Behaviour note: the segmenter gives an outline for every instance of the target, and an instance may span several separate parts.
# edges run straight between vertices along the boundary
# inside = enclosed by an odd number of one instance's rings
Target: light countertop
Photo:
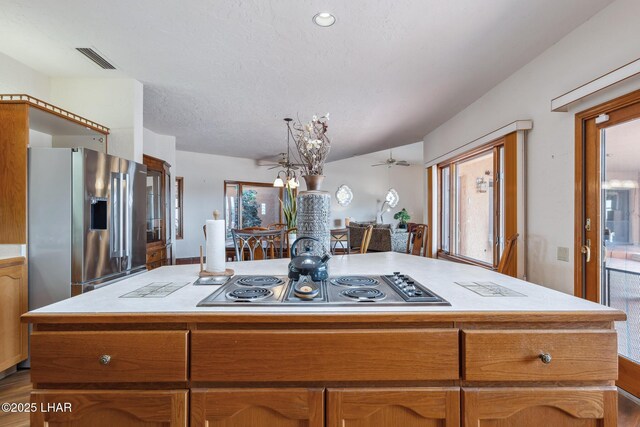
[[[410,276],[450,302],[452,306],[413,306],[409,304],[398,306],[379,306],[371,305],[350,307],[304,306],[263,306],[251,304],[225,307],[196,307],[199,302],[216,290],[219,286],[194,286],[193,282],[198,278],[199,265],[185,265],[161,267],[69,299],[32,311],[30,315],[75,314],[135,313],[140,314],[159,313],[163,314],[176,313],[222,314],[243,313],[268,314],[361,313],[387,313],[528,312],[596,312],[621,320],[624,314],[619,311],[556,291],[481,268],[450,262],[391,252],[358,255],[340,255],[332,258],[329,265],[330,275],[381,275],[399,271]],[[236,274],[252,274],[287,275],[288,258],[277,260],[230,263],[226,267],[234,269]],[[153,282],[190,283],[165,297],[159,298],[120,298],[124,295]],[[503,286],[526,296],[502,297],[483,297],[454,282],[492,282]]]

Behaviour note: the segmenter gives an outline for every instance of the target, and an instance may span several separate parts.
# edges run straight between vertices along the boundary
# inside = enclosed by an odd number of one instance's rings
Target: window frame
[[[283,201],[284,191],[283,193],[284,187],[274,187],[272,182],[267,183],[263,182],[242,181],[234,180],[225,180],[223,190],[223,207],[225,223],[225,228],[227,228],[227,224],[228,222],[226,217],[227,185],[238,185],[238,196],[242,195],[243,189],[242,191],[243,186],[254,186],[263,187],[278,188],[279,192],[279,199]],[[280,204],[280,208],[278,211],[278,222],[281,223],[283,219],[282,204]],[[238,225],[242,225],[242,219],[241,214],[242,210],[240,209],[238,213]],[[228,233],[232,229],[227,229]]]
[[[506,146],[509,141],[508,135],[453,157],[437,164],[438,219],[438,236],[437,257],[441,258],[491,269],[496,269],[499,263],[503,246],[507,232],[508,215],[515,215],[515,211],[506,209],[508,203],[516,204],[516,201],[507,201],[507,187],[505,170],[508,170]],[[492,263],[487,263],[480,260],[464,256],[457,253],[457,242],[459,230],[457,226],[458,219],[456,217],[458,198],[456,181],[458,165],[490,153],[493,157],[494,184],[493,197],[493,245]],[[448,251],[443,250],[444,232],[444,211],[443,170],[448,168],[449,174],[448,190],[449,196],[449,213],[448,218],[449,232]],[[500,212],[504,213],[505,218],[501,219]],[[515,144],[515,134],[510,134],[514,136],[513,140]],[[501,152],[503,157],[501,162]]]
[[[180,240],[184,238],[184,177],[175,176],[175,180],[176,186],[176,191],[174,204],[177,200],[178,206],[174,206],[174,210],[178,210],[179,214],[179,219],[177,225],[176,223],[175,236],[176,240]]]

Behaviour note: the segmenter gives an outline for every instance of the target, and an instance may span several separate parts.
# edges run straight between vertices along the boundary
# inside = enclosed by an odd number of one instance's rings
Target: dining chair
[[[283,252],[283,257],[288,257],[289,255],[289,238],[288,234],[289,230],[287,230],[287,224],[283,223],[275,223],[267,226],[268,231],[269,230],[285,230],[285,233],[283,247],[284,254]]]
[[[422,255],[426,257],[427,253],[426,247],[428,235],[428,226],[424,224],[414,224],[409,232],[408,231],[406,253],[409,254],[418,256]]]
[[[350,249],[354,251],[362,254],[367,253],[373,230],[373,225],[368,225],[364,230],[361,246],[352,248]]]
[[[516,233],[506,239],[504,249],[497,267],[496,271],[503,274],[506,274],[517,245],[517,240],[520,234]]]
[[[251,229],[236,229],[232,230],[233,240],[237,261],[245,261],[245,254],[248,254],[250,260],[271,259],[282,258],[284,254],[285,230],[256,230],[251,227]]]
[[[335,255],[337,251],[339,244],[340,248],[340,252],[343,253],[350,254],[350,249],[349,245],[350,239],[350,230],[347,226],[346,228],[334,229],[331,230],[330,250],[333,255]]]

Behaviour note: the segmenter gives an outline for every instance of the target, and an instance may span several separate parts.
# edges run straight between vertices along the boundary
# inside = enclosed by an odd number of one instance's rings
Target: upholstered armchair
[[[392,250],[391,235],[391,226],[388,224],[373,224],[374,226],[371,239],[369,246],[369,252],[384,252]],[[363,239],[364,231],[368,225],[372,223],[360,223],[351,221],[349,225],[350,233],[350,247],[356,247],[360,245]]]

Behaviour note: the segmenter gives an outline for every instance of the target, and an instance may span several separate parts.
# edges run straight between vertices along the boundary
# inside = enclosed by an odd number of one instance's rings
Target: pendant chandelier
[[[297,175],[295,171],[298,167],[290,162],[290,136],[292,133],[290,126],[291,118],[285,118],[284,121],[286,122],[287,130],[287,152],[285,162],[281,165],[285,167],[279,171],[276,178],[273,183],[273,187],[285,187],[285,183],[288,188],[294,189],[299,187],[299,183]]]

